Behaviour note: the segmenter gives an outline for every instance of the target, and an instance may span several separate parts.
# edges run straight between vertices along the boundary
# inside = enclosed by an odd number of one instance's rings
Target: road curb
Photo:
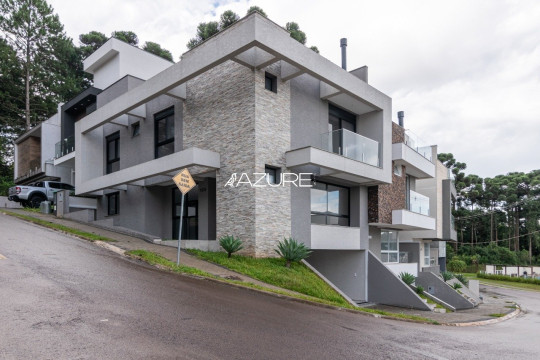
[[[521,313],[522,312],[520,306],[516,304],[516,308],[513,312],[509,313],[502,317],[472,322],[456,323],[443,323],[442,325],[446,326],[463,327],[474,326],[478,326],[489,325],[499,323],[510,319],[515,317]]]

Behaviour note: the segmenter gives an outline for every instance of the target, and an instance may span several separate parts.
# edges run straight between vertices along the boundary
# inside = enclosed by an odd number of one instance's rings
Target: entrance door
[[[198,185],[185,195],[183,214],[182,235],[182,239],[191,240],[198,240]],[[178,188],[174,188],[172,193],[173,201],[172,200],[173,208],[172,212],[173,216],[172,227],[173,239],[178,239],[181,204],[182,196]]]

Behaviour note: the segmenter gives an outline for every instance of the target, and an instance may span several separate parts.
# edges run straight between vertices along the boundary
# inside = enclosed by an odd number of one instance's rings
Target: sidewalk
[[[515,310],[513,301],[509,298],[481,285],[481,291],[485,302],[477,308],[450,313],[438,313],[381,305],[367,306],[367,308],[376,309],[398,314],[414,315],[430,319],[443,324],[457,325],[461,324],[483,322],[495,322],[501,319],[491,315],[496,314],[510,314]],[[176,263],[177,255],[177,248],[166,245],[154,244],[135,237],[72,220],[58,218],[51,214],[45,214],[10,208],[7,209],[0,207],[0,211],[4,210],[37,218],[105,237],[116,241],[112,245],[125,251],[136,250],[147,250],[158,254]],[[292,291],[268,284],[209,262],[201,260],[183,251],[182,250],[180,264],[196,268],[221,278],[236,280],[291,294],[299,294]]]

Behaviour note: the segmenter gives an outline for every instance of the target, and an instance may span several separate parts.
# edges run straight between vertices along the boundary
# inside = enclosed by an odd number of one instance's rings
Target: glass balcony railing
[[[408,210],[417,213],[428,216],[430,215],[429,197],[425,196],[414,191],[410,189],[409,205]]]
[[[72,152],[76,149],[75,148],[74,136],[70,136],[60,141],[55,144],[55,159],[59,158]]]
[[[432,150],[430,145],[429,145],[421,139],[415,134],[409,130],[405,130],[405,144],[430,161],[432,161]]]
[[[345,129],[341,129],[327,133],[321,135],[321,149],[331,152],[374,166],[379,166],[379,143],[376,141],[363,136]]]

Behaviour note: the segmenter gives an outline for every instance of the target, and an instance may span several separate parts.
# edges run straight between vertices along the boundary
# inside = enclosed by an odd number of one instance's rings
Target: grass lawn
[[[46,227],[64,232],[70,234],[75,235],[79,237],[90,241],[94,241],[115,242],[115,240],[99,235],[82,231],[77,229],[54,223],[31,216],[12,212],[4,210],[1,211],[6,214],[12,216]]]
[[[303,264],[293,263],[290,268],[285,268],[285,260],[278,258],[255,258],[237,255],[227,258],[227,253],[217,252],[207,252],[195,250],[189,250],[190,253],[201,259],[221,265],[229,269],[246,275],[269,284],[310,296],[329,301],[341,306],[350,305],[347,301],[314,273]]]
[[[540,291],[540,285],[522,283],[506,281],[478,278],[475,273],[465,273],[464,275],[469,279],[475,280],[479,280],[481,283],[489,285],[508,287],[512,288],[529,290]]]

